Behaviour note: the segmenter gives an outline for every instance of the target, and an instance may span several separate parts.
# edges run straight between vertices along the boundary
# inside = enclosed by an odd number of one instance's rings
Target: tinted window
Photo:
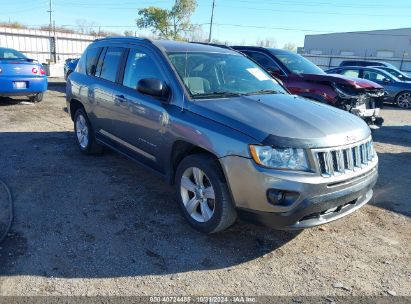
[[[300,55],[291,53],[286,53],[282,54],[275,54],[275,57],[291,71],[294,73],[299,74],[325,74],[325,72],[320,68],[310,61]]]
[[[390,78],[382,73],[376,71],[368,70],[364,70],[363,74],[363,78],[368,80],[375,81],[380,81],[380,82]]]
[[[350,69],[348,70],[343,70],[339,73],[341,74],[348,77],[354,77],[358,78],[359,76],[359,70]]]
[[[25,55],[20,52],[17,51],[12,49],[6,49],[0,48],[0,59],[25,59],[26,57]]]
[[[243,53],[247,54],[247,55],[258,63],[263,67],[268,70],[278,72],[278,73],[282,74],[282,72],[275,62],[270,58],[266,55],[262,53],[249,51],[243,51]]]
[[[101,48],[92,48],[88,50],[86,56],[86,71],[87,75],[94,75],[96,71],[96,66],[98,57],[100,53]]]
[[[138,81],[145,78],[153,78],[162,79],[161,74],[151,57],[144,52],[135,49],[131,49],[129,53],[124,74],[123,85],[131,88],[136,89]]]
[[[107,80],[114,82],[116,81],[116,79],[118,68],[120,64],[121,56],[122,56],[123,48],[109,47],[105,55],[101,70],[100,77]]]

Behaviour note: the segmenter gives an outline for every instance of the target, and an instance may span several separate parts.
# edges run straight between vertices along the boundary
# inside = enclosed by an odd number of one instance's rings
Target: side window
[[[97,62],[99,54],[100,54],[101,48],[92,48],[88,50],[86,54],[86,74],[89,75],[95,75]]]
[[[152,58],[144,52],[140,50],[135,49],[131,49],[128,56],[126,65],[124,73],[123,84],[125,86],[134,89],[136,89],[138,81],[145,78],[153,78],[162,79],[161,74]]]
[[[116,80],[118,68],[120,64],[122,54],[124,49],[123,48],[113,47],[109,47],[106,52],[101,69],[100,77],[109,81],[115,82]]]
[[[280,74],[283,74],[281,70],[278,66],[271,58],[264,54],[258,52],[248,51],[244,51],[244,53],[254,60],[267,70],[269,70],[272,72],[276,72]]]
[[[359,76],[359,70],[358,70],[348,69],[350,70],[345,70],[341,71],[341,73],[339,74],[341,74],[348,77],[353,77],[358,78]]]
[[[363,78],[366,79],[373,81],[381,82],[388,78],[384,74],[377,72],[369,70],[364,70],[363,74]]]

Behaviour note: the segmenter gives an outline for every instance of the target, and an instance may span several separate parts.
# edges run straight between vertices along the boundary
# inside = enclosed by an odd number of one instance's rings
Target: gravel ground
[[[84,156],[75,147],[72,123],[65,110],[64,87],[52,82],[44,101],[35,105],[26,104],[17,99],[0,100],[0,178],[7,182],[14,194],[16,214],[12,232],[0,249],[0,295],[263,295],[309,295],[332,296],[361,295],[400,295],[411,296],[411,199],[411,111],[388,107],[381,112],[386,120],[385,126],[373,134],[380,160],[380,175],[373,200],[366,206],[349,216],[327,225],[298,232],[284,232],[239,222],[227,231],[216,235],[202,235],[193,231],[179,213],[172,189],[161,179],[139,166],[110,151],[100,156]],[[5,195],[0,188],[0,210],[4,209]]]

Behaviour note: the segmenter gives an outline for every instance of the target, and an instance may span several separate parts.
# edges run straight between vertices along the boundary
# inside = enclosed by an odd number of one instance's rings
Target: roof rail
[[[110,40],[125,39],[131,39],[135,40],[144,41],[152,43],[154,42],[151,39],[142,37],[126,36],[109,36],[107,37],[99,38],[94,41],[98,41]]]
[[[227,45],[214,43],[202,42],[200,42],[190,41],[190,43],[198,44],[207,45],[223,48],[228,49],[233,51],[237,51],[236,52],[238,51],[234,49]]]

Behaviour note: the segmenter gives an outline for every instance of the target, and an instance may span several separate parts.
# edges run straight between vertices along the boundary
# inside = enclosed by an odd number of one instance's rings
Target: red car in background
[[[255,61],[268,71],[276,78],[280,79],[284,85],[291,93],[324,103],[343,109],[363,118],[369,125],[378,127],[382,125],[383,119],[379,114],[384,94],[384,88],[376,83],[363,79],[346,77],[341,75],[331,75],[327,74],[320,68],[310,61],[298,54],[284,50],[251,46],[232,46],[232,48],[246,55]]]

